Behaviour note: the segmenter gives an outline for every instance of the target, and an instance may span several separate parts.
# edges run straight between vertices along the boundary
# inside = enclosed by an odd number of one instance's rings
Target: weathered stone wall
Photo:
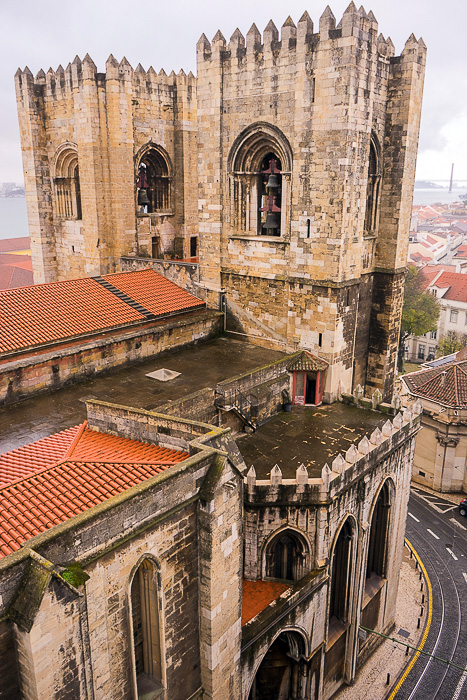
[[[363,438],[357,447],[334,460],[330,470],[325,466],[321,478],[309,478],[298,470],[296,479],[282,479],[280,473],[271,474],[271,481],[260,481],[250,472],[245,479],[245,577],[254,580],[265,577],[265,547],[274,535],[282,531],[296,531],[307,542],[310,554],[305,563],[309,572],[306,578],[293,584],[291,591],[282,595],[278,604],[280,612],[285,611],[279,627],[266,623],[267,618],[261,614],[244,627],[243,646],[248,650],[242,657],[245,698],[261,660],[274,639],[272,632],[300,629],[310,641],[308,656],[316,652],[324,639],[326,646],[326,666],[321,684],[322,698],[329,698],[344,681],[351,682],[356,670],[374,646],[374,639],[359,646],[357,634],[362,612],[370,531],[374,506],[383,483],[388,483],[391,490],[391,507],[387,540],[387,568],[382,587],[383,592],[376,601],[374,629],[387,634],[394,623],[399,571],[401,565],[415,436],[421,419],[408,413],[384,424],[383,434],[377,429],[371,436],[371,442]],[[341,637],[331,637],[328,621],[329,589],[332,573],[331,565],[334,547],[341,527],[349,516],[353,527],[349,620],[344,632],[347,636],[346,648],[334,658],[333,649]],[[287,601],[299,592],[305,596],[314,579],[318,582],[317,571],[321,576],[321,585],[308,594],[307,605],[302,608],[292,607],[287,615]],[[382,595],[385,600],[384,606],[378,603]],[[343,662],[343,674],[338,670]],[[255,643],[246,643],[251,637]]]
[[[0,364],[0,404],[7,404],[42,393],[53,391],[72,383],[111,369],[147,359],[162,352],[181,347],[214,337],[222,330],[223,318],[221,314],[211,311],[201,311],[152,324],[150,327],[131,331],[116,331],[108,335],[101,335],[95,340],[82,340],[72,344],[57,344],[55,349],[15,358]]]
[[[12,625],[9,621],[3,620],[0,624],[0,647],[1,651],[0,660],[0,696],[6,700],[17,700],[20,695],[18,669],[15,650],[14,630]]]
[[[201,291],[198,284],[199,280],[199,265],[195,263],[186,263],[177,261],[161,260],[155,260],[151,258],[129,257],[122,257],[120,260],[120,271],[132,271],[148,269],[152,269],[181,287],[198,297],[202,296]]]
[[[368,336],[368,307],[363,316],[363,326],[355,343],[355,325],[360,323],[356,293],[344,313],[340,288],[349,284],[358,288],[361,278],[381,268],[393,273],[399,270],[405,249],[418,133],[426,46],[411,36],[400,57],[394,57],[394,46],[379,34],[375,17],[350,4],[338,26],[329,7],[320,19],[319,33],[314,33],[313,23],[306,12],[296,27],[289,18],[279,33],[271,21],[261,36],[254,24],[245,39],[237,29],[228,43],[219,31],[210,43],[204,35],[198,43],[198,126],[201,284],[215,293],[225,287],[229,311],[241,330],[256,338],[255,342],[291,349],[300,346],[315,351],[322,332],[319,354],[331,362],[325,391],[329,400],[353,388],[355,364],[357,382],[364,378],[364,338]],[[258,236],[249,222],[249,174],[238,155],[243,149],[274,151],[282,162],[281,237]],[[393,372],[391,364],[394,351],[392,327],[398,324],[398,302],[378,324],[387,323],[383,335],[387,343],[372,362],[372,380],[388,399]],[[379,173],[384,172],[379,217],[375,230],[365,230],[370,137],[376,145]],[[376,379],[374,367],[378,362],[384,367]],[[246,198],[243,210],[237,203]],[[375,307],[371,320],[379,313]]]
[[[91,58],[87,54],[82,62],[78,57],[64,70],[61,66],[55,71],[39,72],[35,79],[28,68],[15,75],[22,146],[35,283],[115,271],[120,257],[138,248],[140,238],[147,244],[144,226],[149,222],[137,214],[135,182],[138,162],[145,148],[152,145],[160,151],[167,163],[170,181],[172,208],[154,217],[153,231],[148,231],[149,238],[158,236],[166,253],[189,258],[190,236],[197,234],[196,169],[196,79],[182,71],[167,76],[163,70],[157,75],[151,67],[146,73],[140,65],[134,70],[125,58],[119,63],[111,55],[106,64],[106,73],[99,73]],[[57,156],[64,146],[78,155],[82,215],[64,216],[59,210],[56,175]]]
[[[128,700],[134,697],[134,670],[132,646],[130,595],[132,577],[142,560],[149,557],[157,569],[162,646],[163,679],[167,697],[182,700],[200,695],[217,700],[238,700],[240,683],[239,665],[241,629],[242,485],[240,473],[224,455],[231,454],[236,463],[239,453],[226,434],[209,426],[128,409],[90,402],[88,419],[92,428],[105,421],[105,411],[109,411],[108,423],[115,429],[122,427],[122,435],[134,437],[149,430],[154,441],[180,447],[181,435],[196,455],[131,489],[28,541],[29,547],[0,560],[0,615],[11,614],[2,639],[9,645],[14,628],[21,681],[21,696],[31,700],[46,698],[86,698]],[[76,588],[62,580],[62,568],[79,561],[90,579]],[[43,572],[33,587],[28,567],[32,564]],[[223,444],[222,457],[210,444]]]

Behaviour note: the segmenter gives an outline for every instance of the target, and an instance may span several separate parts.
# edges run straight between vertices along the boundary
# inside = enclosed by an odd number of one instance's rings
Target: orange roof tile
[[[0,557],[16,551],[26,540],[146,480],[188,457],[188,453],[90,430],[85,423],[0,456]]]
[[[249,581],[244,578],[243,583],[242,618],[242,626],[246,624],[268,606],[272,602],[278,598],[282,593],[290,587],[289,585],[276,582],[266,581],[261,580],[255,581]]]
[[[0,488],[17,480],[25,478],[65,458],[72,443],[81,427],[78,425],[24,446],[0,455]]]
[[[34,536],[49,529],[134,486],[169,468],[172,463],[160,464],[150,464],[64,462],[4,488],[0,489],[0,556],[5,556],[19,549],[24,542]]]
[[[147,317],[141,310],[137,310],[92,278],[86,278],[56,282],[0,291],[0,315],[2,326],[0,341],[0,353],[6,353],[98,332],[117,327],[123,327],[130,323],[147,322]],[[186,311],[206,305],[202,301],[152,270],[107,275],[105,279],[156,316]]]
[[[433,285],[442,289],[449,287],[448,291],[444,294],[443,298],[446,299],[463,302],[467,302],[467,275],[461,273],[443,272]]]
[[[204,302],[156,272],[151,269],[130,273],[116,273],[104,276],[104,279],[129,296],[148,310],[156,315],[160,315],[182,311],[204,306]]]

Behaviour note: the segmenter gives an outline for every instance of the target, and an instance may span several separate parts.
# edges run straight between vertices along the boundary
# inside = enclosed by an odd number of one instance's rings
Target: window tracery
[[[61,149],[56,159],[54,185],[56,214],[59,218],[68,219],[76,219],[80,220],[82,218],[80,185],[78,155],[75,148],[67,146]]]

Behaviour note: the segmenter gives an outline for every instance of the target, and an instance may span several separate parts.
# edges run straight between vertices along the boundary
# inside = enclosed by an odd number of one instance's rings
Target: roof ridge
[[[85,420],[80,426],[78,430],[76,435],[67,451],[65,452],[64,459],[70,458],[87,427],[89,421]]]

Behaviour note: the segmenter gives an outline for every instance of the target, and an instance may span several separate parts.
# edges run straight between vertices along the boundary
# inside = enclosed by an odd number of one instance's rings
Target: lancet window
[[[381,178],[381,169],[379,151],[376,141],[372,137],[370,144],[366,202],[365,223],[365,232],[368,234],[376,234],[379,220],[379,206]]]
[[[78,155],[76,150],[70,147],[66,147],[60,151],[56,161],[54,182],[55,202],[56,215],[60,218],[65,219],[75,219],[79,220],[82,218]]]
[[[334,549],[332,560],[331,585],[329,613],[330,621],[334,618],[342,622],[347,622],[349,605],[351,575],[352,547],[352,528],[348,518],[341,529],[336,543]]]
[[[292,531],[288,530],[284,530],[271,540],[266,549],[266,577],[285,580],[299,580],[306,573],[306,569],[308,549],[301,539]]]
[[[375,574],[383,578],[386,576],[388,531],[390,510],[390,494],[387,481],[381,489],[374,508],[371,524],[366,576],[368,578]]]
[[[134,665],[136,674],[137,698],[144,697],[158,698],[163,693],[163,686],[159,597],[156,567],[150,559],[145,559],[137,569],[131,585],[131,603],[133,630]]]
[[[137,200],[139,213],[159,213],[170,212],[172,207],[171,196],[172,198],[171,187],[172,179],[170,173],[168,159],[164,153],[159,149],[151,147],[144,151],[138,162],[138,168],[136,185],[137,191]]]
[[[231,216],[231,231],[233,235],[284,236],[287,231],[289,216],[288,207],[292,161],[290,148],[284,136],[277,129],[265,124],[255,124],[244,131],[236,141],[229,157],[230,192]]]

